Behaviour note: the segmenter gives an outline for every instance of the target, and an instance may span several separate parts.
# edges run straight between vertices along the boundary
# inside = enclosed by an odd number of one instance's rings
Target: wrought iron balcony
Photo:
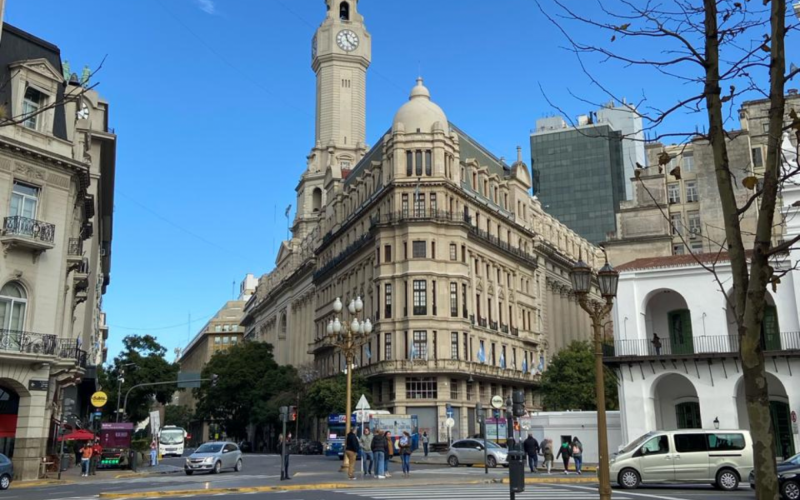
[[[478,320],[478,326],[482,327],[487,328],[487,319],[485,318],[479,317]]]
[[[500,331],[503,333],[508,334],[509,332],[509,326],[505,324],[501,324],[500,327]]]
[[[361,366],[357,370],[359,375],[366,377],[394,374],[436,374],[447,373],[467,375],[472,375],[476,377],[504,381],[511,380],[530,383],[539,380],[541,376],[530,373],[523,373],[520,369],[504,368],[472,361],[445,359],[430,360],[418,359],[414,360],[387,360]]]
[[[59,341],[56,350],[56,354],[59,358],[76,360],[78,366],[85,368],[87,364],[87,360],[88,356],[86,351],[80,349],[78,342],[76,340],[68,339],[63,339]]]
[[[538,267],[538,261],[535,255],[530,254],[521,249],[499,239],[498,237],[491,234],[474,226],[470,226],[470,230],[469,232],[471,236],[490,244],[507,254],[507,255],[522,261],[526,264],[532,266],[534,269]]]
[[[474,313],[473,315],[469,315],[469,319],[471,324],[474,325],[476,324],[476,319]]]
[[[4,219],[2,238],[2,243],[7,247],[18,246],[40,251],[51,249],[54,247],[55,232],[55,225],[48,223],[20,216],[9,216]]]
[[[68,243],[68,256],[75,257],[81,257],[83,254],[83,240],[79,238],[69,238]]]
[[[519,335],[519,328],[517,327],[511,327],[511,334],[518,337]]]
[[[739,336],[721,335],[719,336],[696,336],[686,339],[682,342],[672,342],[668,337],[660,339],[657,344],[650,339],[617,340],[603,345],[603,355],[609,360],[617,360],[641,358],[719,357],[739,354]],[[794,353],[800,355],[800,332],[783,332],[762,336],[762,348],[767,355]]]
[[[496,321],[490,321],[489,324],[489,328],[492,330],[497,331],[498,329],[498,322]]]
[[[57,336],[49,334],[41,334],[15,330],[4,329],[0,329],[0,351],[14,352],[44,355],[54,355],[57,347]]]

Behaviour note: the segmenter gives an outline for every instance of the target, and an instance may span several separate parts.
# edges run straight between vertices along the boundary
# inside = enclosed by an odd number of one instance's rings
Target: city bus
[[[187,432],[182,428],[172,425],[168,425],[161,428],[158,434],[159,453],[162,457],[171,456],[179,457],[183,456],[185,443],[187,436]]]

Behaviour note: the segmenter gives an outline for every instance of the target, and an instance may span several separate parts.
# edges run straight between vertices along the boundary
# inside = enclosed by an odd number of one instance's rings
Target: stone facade
[[[108,126],[110,105],[95,92],[79,85],[76,76],[66,84],[58,47],[5,24],[0,49],[4,61],[10,61],[0,72],[7,83],[0,92],[5,103],[5,121],[0,124],[0,207],[4,207],[0,265],[0,401],[0,452],[12,455],[18,479],[37,479],[41,460],[48,452],[48,440],[55,423],[83,418],[90,394],[96,389],[96,366],[105,361],[108,330],[102,310],[102,297],[110,281],[110,270],[116,135]]]
[[[278,361],[298,365],[312,364],[317,376],[338,375],[346,366],[341,353],[326,336],[326,326],[333,317],[332,303],[337,296],[346,302],[360,295],[365,305],[362,316],[372,320],[376,329],[357,357],[356,369],[368,382],[372,407],[418,415],[421,431],[445,440],[446,405],[450,403],[456,423],[452,433],[455,438],[474,433],[474,406],[479,400],[487,406],[492,395],[508,395],[513,388],[525,389],[530,405],[547,358],[571,340],[590,338],[589,320],[569,290],[569,268],[579,256],[597,268],[603,262],[600,251],[543,211],[539,202],[530,195],[531,177],[518,149],[517,162],[507,165],[450,122],[420,78],[387,132],[369,149],[357,126],[348,138],[334,134],[321,143],[320,131],[342,129],[337,115],[318,108],[317,143],[308,158],[308,166],[297,187],[298,203],[292,239],[283,243],[273,272],[262,277],[255,295],[247,304],[243,321],[248,339],[274,343]],[[317,33],[313,67],[318,74],[318,93],[340,92],[329,88],[319,73],[368,68],[370,53],[366,45],[339,44],[338,39],[349,31],[362,43],[371,39],[353,1],[330,0],[328,15]],[[362,79],[337,78],[329,85],[345,88],[359,96],[366,92]],[[344,101],[333,99],[341,116],[353,118]]]
[[[648,167],[640,170],[638,179],[634,183],[634,200],[621,204],[617,222],[618,232],[605,243],[611,261],[620,264],[642,257],[716,252],[725,247],[724,221],[716,179],[712,147],[705,139],[695,139],[680,145],[664,145],[660,143],[649,143],[647,147]],[[763,177],[766,154],[766,136],[764,127],[768,122],[768,101],[750,101],[743,103],[739,113],[742,129],[728,133],[728,154],[731,170],[736,179],[734,190],[738,206],[743,206],[754,191],[745,188],[741,181],[748,176]],[[758,214],[758,203],[754,203],[741,217],[741,226],[745,247],[751,247]],[[800,103],[800,97],[791,93],[787,98],[787,124],[789,110]],[[773,235],[776,242],[782,238],[785,225],[777,224]],[[664,152],[670,156],[670,163],[660,168],[658,158]],[[679,166],[679,176],[670,174]]]

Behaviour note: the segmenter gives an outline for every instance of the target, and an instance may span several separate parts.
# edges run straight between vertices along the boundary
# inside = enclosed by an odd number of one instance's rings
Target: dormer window
[[[39,130],[39,119],[41,115],[41,110],[45,102],[45,95],[41,92],[29,86],[26,90],[24,97],[22,113],[23,119],[22,126],[35,130]]]
[[[350,19],[350,8],[349,3],[345,1],[340,4],[340,19],[344,21],[349,21]]]

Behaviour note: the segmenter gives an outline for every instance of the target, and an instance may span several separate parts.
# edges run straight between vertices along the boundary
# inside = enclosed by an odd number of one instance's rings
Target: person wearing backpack
[[[582,475],[582,457],[583,447],[581,441],[575,436],[572,443],[571,453],[575,463],[577,474]]]
[[[562,458],[564,465],[564,473],[568,474],[569,463],[571,454],[571,441],[564,441],[561,445],[557,454],[556,458]]]
[[[550,438],[546,438],[541,444],[542,454],[544,458],[544,466],[547,470],[547,474],[550,475],[551,474],[551,470],[554,460],[553,450],[552,445],[552,441]]]

